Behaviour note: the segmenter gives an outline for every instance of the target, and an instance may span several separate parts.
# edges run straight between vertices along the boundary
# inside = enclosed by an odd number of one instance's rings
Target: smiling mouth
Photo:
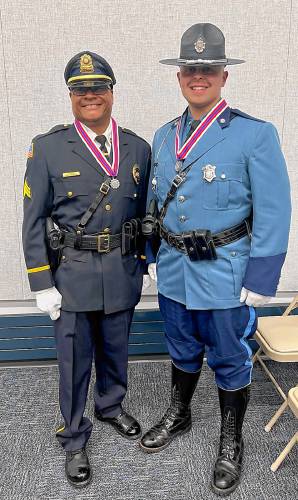
[[[189,87],[192,89],[190,90],[197,91],[202,91],[207,90],[208,87],[205,86],[193,85]]]
[[[96,104],[92,103],[94,104],[88,104],[81,106],[88,109],[95,109],[99,107],[100,105],[101,104]]]

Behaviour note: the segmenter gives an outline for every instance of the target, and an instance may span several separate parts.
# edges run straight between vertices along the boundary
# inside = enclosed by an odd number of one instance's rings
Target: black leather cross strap
[[[64,237],[62,241],[62,245],[68,247],[75,248],[79,250],[94,250],[100,253],[107,253],[116,248],[121,247],[122,243],[122,235],[118,234],[110,235],[111,234],[102,233],[95,235],[82,235],[80,239],[79,246],[77,244],[77,238],[76,234],[71,233],[67,232],[63,232]]]
[[[160,236],[171,246],[175,248],[179,251],[188,255],[191,260],[214,260],[217,258],[215,248],[223,246],[238,240],[247,235],[250,236],[251,232],[250,223],[250,219],[246,219],[241,223],[218,233],[212,233],[208,230],[197,229],[192,231],[176,234],[171,232],[162,224],[159,225]]]

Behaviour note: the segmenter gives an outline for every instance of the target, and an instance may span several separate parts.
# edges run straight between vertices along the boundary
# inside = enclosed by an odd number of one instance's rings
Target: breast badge
[[[140,169],[138,165],[136,163],[134,166],[133,164],[132,173],[133,179],[136,185],[138,185],[139,184],[141,179],[140,178]]]
[[[203,179],[210,183],[211,182],[216,178],[216,166],[210,165],[212,164],[207,164],[202,168],[203,174]]]

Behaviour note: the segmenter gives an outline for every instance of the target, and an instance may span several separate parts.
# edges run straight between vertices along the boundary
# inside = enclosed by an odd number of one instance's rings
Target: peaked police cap
[[[180,54],[179,58],[173,59],[165,59],[160,61],[160,63],[168,65],[186,66],[203,65],[233,65],[245,62],[244,60],[227,58],[225,52],[225,37],[219,28],[210,23],[200,23],[192,26],[183,34],[181,39]]]
[[[68,87],[87,85],[92,86],[100,86],[110,88],[116,83],[116,80],[112,69],[108,62],[102,57],[95,53],[86,50],[77,54],[67,63],[64,74],[65,81]]]

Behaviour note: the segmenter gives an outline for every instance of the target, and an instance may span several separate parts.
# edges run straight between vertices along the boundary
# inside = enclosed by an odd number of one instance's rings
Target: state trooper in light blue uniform
[[[168,348],[172,361],[172,404],[160,422],[146,433],[141,440],[141,448],[147,452],[156,452],[166,447],[174,437],[191,428],[190,402],[200,374],[205,348],[208,364],[214,371],[218,387],[222,419],[220,448],[214,471],[212,489],[219,495],[229,494],[239,484],[243,451],[242,424],[248,401],[252,370],[251,351],[247,341],[254,334],[256,327],[256,314],[253,306],[262,304],[275,295],[287,248],[290,222],[290,196],[288,176],[276,129],[272,124],[250,116],[236,109],[231,109],[221,97],[220,92],[227,78],[224,66],[245,61],[226,59],[224,36],[216,26],[206,23],[194,25],[182,36],[180,58],[161,62],[180,66],[178,77],[182,92],[189,105],[181,117],[166,124],[156,132],[153,143],[150,199],[155,198],[161,212],[175,176],[185,175],[169,204],[161,224],[161,245],[156,259],[160,310],[165,321],[165,331]],[[211,231],[217,259],[211,258],[198,235],[202,229]],[[183,149],[188,143],[189,153],[183,157]],[[191,247],[187,243],[187,237],[192,238]],[[155,261],[150,256],[149,263]]]

